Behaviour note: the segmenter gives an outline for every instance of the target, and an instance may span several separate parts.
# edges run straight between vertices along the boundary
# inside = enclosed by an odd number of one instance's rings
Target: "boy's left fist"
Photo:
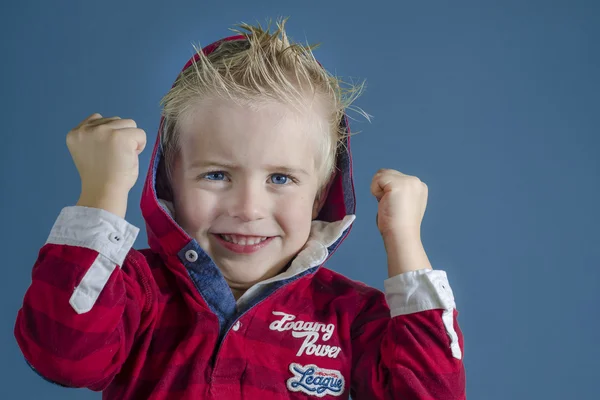
[[[404,174],[398,171],[389,169],[380,169],[372,179],[371,191],[378,201],[378,211],[376,219],[377,225],[383,237],[408,238],[420,239],[420,228],[427,204],[428,192],[428,186],[417,177]]]

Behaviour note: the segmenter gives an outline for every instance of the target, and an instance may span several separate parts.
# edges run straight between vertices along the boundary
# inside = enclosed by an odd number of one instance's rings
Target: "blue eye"
[[[274,174],[272,175],[271,176],[271,182],[278,185],[283,185],[287,184],[290,179],[289,176],[282,174]]]
[[[204,178],[208,179],[206,180],[219,181],[224,180],[225,176],[226,175],[222,172],[217,172],[211,172],[204,175]]]

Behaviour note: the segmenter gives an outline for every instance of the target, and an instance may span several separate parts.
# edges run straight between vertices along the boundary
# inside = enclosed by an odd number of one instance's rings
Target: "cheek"
[[[280,201],[277,206],[277,215],[280,223],[288,233],[292,232],[298,234],[302,233],[302,235],[308,236],[310,229],[312,218],[312,214],[314,199],[307,195],[303,195],[301,196],[287,196]]]
[[[177,193],[176,198],[177,199],[175,208],[177,221],[184,230],[189,231],[195,231],[208,229],[211,223],[216,217],[218,213],[218,209],[219,201],[213,196],[207,195],[207,193],[196,189],[184,190]]]

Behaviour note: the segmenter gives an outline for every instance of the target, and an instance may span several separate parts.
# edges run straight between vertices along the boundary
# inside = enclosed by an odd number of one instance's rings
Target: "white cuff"
[[[70,206],[62,209],[51,231],[46,243],[55,244],[61,244],[88,248],[96,251],[112,262],[121,267],[127,254],[133,245],[140,230],[119,216],[102,209],[79,206]]]
[[[392,317],[433,309],[446,309],[455,308],[454,297],[447,278],[446,272],[441,270],[423,269],[419,270],[406,272],[384,280],[384,287],[387,301],[390,308]]]
[[[448,281],[446,272],[441,270],[421,269],[400,274],[385,280],[384,285],[385,293],[392,317],[409,314],[432,309],[443,309],[442,317],[443,323],[450,340],[450,347],[454,358],[462,359],[462,352],[459,346],[458,337],[453,325],[453,311],[456,307],[453,293]]]

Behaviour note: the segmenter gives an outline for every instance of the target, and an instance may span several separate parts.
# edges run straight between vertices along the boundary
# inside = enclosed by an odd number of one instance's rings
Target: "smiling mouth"
[[[227,242],[243,246],[248,245],[249,246],[259,244],[270,238],[263,236],[255,236],[235,235],[217,234],[220,238]]]
[[[276,238],[273,236],[251,236],[227,234],[212,234],[216,239],[218,244],[223,248],[231,252],[239,254],[251,254],[257,252],[266,247]]]

